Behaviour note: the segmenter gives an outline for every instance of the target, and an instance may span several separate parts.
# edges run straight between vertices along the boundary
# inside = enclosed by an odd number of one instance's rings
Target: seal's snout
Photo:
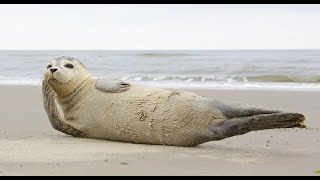
[[[59,69],[55,68],[51,68],[50,71],[53,73],[57,71]]]

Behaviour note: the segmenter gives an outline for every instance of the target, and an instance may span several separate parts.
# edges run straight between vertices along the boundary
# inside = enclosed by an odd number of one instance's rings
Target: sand
[[[0,86],[0,176],[15,175],[202,175],[320,175],[315,173],[320,167],[320,92],[250,91],[220,90],[188,90],[207,97],[233,102],[243,102],[262,107],[306,114],[307,119],[306,123],[309,127],[305,129],[284,129],[257,131],[223,140],[206,143],[194,148],[188,148],[133,144],[91,139],[74,138],[55,131],[50,125],[42,106],[41,88],[37,86]]]

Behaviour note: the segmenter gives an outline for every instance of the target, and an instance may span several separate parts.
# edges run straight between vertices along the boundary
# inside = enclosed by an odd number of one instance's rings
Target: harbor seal
[[[92,138],[134,143],[193,147],[206,142],[225,139],[233,136],[240,135],[253,131],[278,128],[304,127],[304,115],[297,113],[290,113],[253,107],[239,103],[228,103],[217,100],[208,99],[190,92],[178,91],[171,91],[163,89],[130,83],[115,79],[94,77],[80,61],[75,58],[63,56],[55,59],[50,62],[45,71],[42,83],[43,87],[43,100],[45,109],[53,128],[63,133],[77,137]]]

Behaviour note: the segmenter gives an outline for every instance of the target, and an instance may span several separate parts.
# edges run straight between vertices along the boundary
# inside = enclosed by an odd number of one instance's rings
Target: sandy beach
[[[51,126],[42,106],[41,86],[0,86],[0,176],[15,175],[320,175],[315,173],[320,167],[320,114],[319,110],[320,92],[266,91],[204,90],[188,90],[207,97],[232,102],[242,102],[266,108],[302,113],[307,117],[306,124],[309,128],[303,129],[282,129],[253,132],[220,141],[206,143],[194,148],[171,147],[133,144],[90,139],[74,138],[55,131]]]

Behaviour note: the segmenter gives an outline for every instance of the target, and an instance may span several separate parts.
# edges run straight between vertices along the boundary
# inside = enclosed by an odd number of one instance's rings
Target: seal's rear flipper
[[[304,115],[297,113],[289,113],[279,112],[281,113],[266,114],[262,114],[245,117],[239,117],[226,120],[220,123],[214,125],[210,130],[214,135],[213,140],[219,140],[238,135],[241,135],[253,131],[268,129],[285,128],[289,128],[298,127],[302,128],[307,127],[303,123],[305,119]]]
[[[257,107],[253,107],[247,104],[241,103],[230,103],[222,102],[217,100],[209,101],[210,105],[210,107],[214,109],[218,109],[224,116],[231,119],[231,118],[250,117],[248,116],[267,114],[282,113],[282,111],[276,110],[270,110]]]

